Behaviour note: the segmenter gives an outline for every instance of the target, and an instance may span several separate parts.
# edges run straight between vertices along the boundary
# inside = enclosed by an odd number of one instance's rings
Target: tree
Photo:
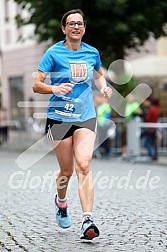
[[[29,24],[35,24],[35,33],[38,37],[39,41],[51,41],[51,43],[58,41],[64,37],[60,28],[62,15],[67,11],[74,8],[81,8],[85,14],[87,26],[87,30],[84,36],[84,41],[96,47],[100,52],[103,64],[106,68],[113,60],[120,59],[124,59],[126,50],[128,48],[138,49],[149,37],[151,32],[156,38],[158,38],[163,35],[167,35],[164,28],[167,21],[167,0],[154,0],[150,1],[146,0],[91,0],[87,1],[83,0],[48,0],[13,0],[16,2],[24,9],[28,10],[29,14],[29,18],[22,18],[21,14],[16,17],[16,19],[18,26]],[[135,82],[133,78],[127,85],[113,85],[124,97],[135,87]],[[122,73],[123,71],[123,64],[121,69],[118,70]]]
[[[154,0],[150,1],[146,0],[91,0],[87,1],[83,0],[49,0],[51,1],[43,0],[13,0],[16,2],[24,9],[28,10],[29,14],[29,18],[23,18],[19,15],[17,15],[16,20],[18,25],[33,24],[35,25],[35,34],[38,35],[39,41],[44,41],[51,40],[55,42],[63,38],[63,35],[60,28],[60,24],[63,13],[73,8],[81,8],[85,14],[87,25],[87,31],[84,38],[84,41],[89,43],[96,47],[101,52],[102,60],[107,67],[112,60],[117,59],[123,59],[125,55],[125,48],[134,48],[136,49],[146,41],[152,32],[156,38],[166,34],[163,28],[167,20],[167,0],[160,0],[158,1]]]

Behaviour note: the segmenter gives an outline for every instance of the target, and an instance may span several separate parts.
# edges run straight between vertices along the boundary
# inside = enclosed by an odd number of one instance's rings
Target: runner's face
[[[81,40],[83,35],[84,35],[85,31],[85,28],[83,18],[79,13],[75,13],[77,14],[71,14],[67,17],[66,22],[66,26],[64,27],[62,27],[63,33],[67,34],[66,35],[66,39],[68,39],[76,41]],[[74,24],[73,22],[77,23],[79,24]]]

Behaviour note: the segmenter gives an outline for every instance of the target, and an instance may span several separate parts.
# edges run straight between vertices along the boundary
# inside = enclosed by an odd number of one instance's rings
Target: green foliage
[[[134,77],[132,77],[128,82],[123,85],[112,84],[113,87],[124,97],[126,97],[138,84]]]
[[[18,25],[31,24],[35,24],[35,34],[38,35],[39,41],[52,40],[53,43],[64,38],[60,28],[60,23],[62,15],[67,11],[74,8],[81,8],[85,14],[87,25],[87,31],[83,39],[86,42],[96,47],[101,53],[103,63],[106,67],[115,59],[123,59],[125,54],[125,48],[134,48],[136,49],[148,39],[150,32],[152,32],[156,38],[166,34],[162,27],[167,21],[167,0],[154,0],[150,1],[146,0],[91,0],[87,1],[83,0],[49,0],[51,1],[43,0],[13,0],[16,2],[30,13],[30,17],[27,19],[23,19],[19,16],[15,17]]]
[[[60,22],[63,14],[70,9],[77,8],[81,8],[86,15],[87,31],[84,37],[84,41],[96,47],[101,53],[103,62],[105,66],[108,66],[113,59],[124,58],[125,52],[125,48],[137,48],[141,45],[148,39],[150,32],[157,38],[163,35],[167,35],[163,29],[163,25],[167,22],[167,0],[160,0],[158,1],[154,0],[150,1],[140,0],[91,0],[87,1],[81,0],[49,0],[51,1],[43,0],[13,0],[16,2],[24,9],[26,8],[31,16],[27,19],[23,19],[21,16],[17,16],[16,19],[18,26],[35,23],[35,34],[38,35],[39,41],[44,41],[48,40],[54,42],[64,38],[61,31]]]
[[[56,42],[64,38],[61,29],[61,16],[67,11],[74,8],[81,8],[85,14],[86,24],[87,22],[86,33],[83,39],[86,42],[96,47],[100,52],[104,66],[108,67],[113,60],[124,58],[126,48],[133,48],[138,49],[148,38],[151,31],[157,39],[158,38],[163,35],[167,36],[167,28],[165,29],[167,21],[167,0],[119,0],[91,0],[87,1],[83,0],[48,0],[13,0],[16,2],[24,9],[26,9],[29,13],[29,17],[25,19],[18,15],[16,17],[16,21],[19,26],[30,24],[35,24],[35,35],[38,35],[39,41],[49,41],[52,43]],[[123,85],[112,85],[125,97],[137,85],[136,81],[133,77],[129,82]]]

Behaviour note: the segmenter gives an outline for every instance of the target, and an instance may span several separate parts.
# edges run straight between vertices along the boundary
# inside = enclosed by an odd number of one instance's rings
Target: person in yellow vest
[[[125,109],[125,117],[127,120],[131,119],[136,116],[141,115],[142,111],[140,108],[140,104],[136,101],[135,100],[135,96],[134,98],[133,94],[129,94],[127,97],[127,103]]]

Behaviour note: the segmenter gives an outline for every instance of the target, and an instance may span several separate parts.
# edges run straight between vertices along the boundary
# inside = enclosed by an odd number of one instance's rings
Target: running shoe
[[[82,224],[81,230],[81,234],[80,239],[92,240],[94,238],[99,236],[99,230],[96,225],[95,225],[92,217],[90,216],[86,217],[86,218]]]
[[[71,223],[71,221],[70,217],[68,213],[68,206],[67,206],[64,208],[59,207],[57,204],[57,194],[55,197],[55,202],[56,216],[56,220],[58,224],[61,228],[66,228],[70,227]]]

